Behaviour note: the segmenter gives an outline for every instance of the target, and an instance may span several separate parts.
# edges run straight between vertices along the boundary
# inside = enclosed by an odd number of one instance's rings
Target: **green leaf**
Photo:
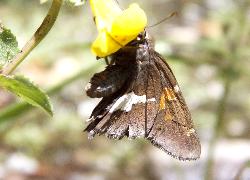
[[[35,106],[37,106],[41,108],[51,115],[53,115],[52,108],[51,104],[50,104],[48,96],[30,81],[24,77],[22,76],[9,76],[1,75],[0,73],[0,86],[10,91],[23,99],[27,102]]]
[[[1,69],[1,68],[19,52],[18,46],[18,42],[16,41],[16,37],[12,34],[10,30],[3,27],[1,23],[0,24],[0,71]]]

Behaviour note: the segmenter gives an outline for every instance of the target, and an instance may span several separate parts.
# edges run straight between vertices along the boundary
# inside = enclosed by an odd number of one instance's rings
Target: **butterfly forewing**
[[[199,140],[193,126],[190,113],[187,107],[178,85],[173,74],[171,70],[164,60],[155,51],[155,55],[153,57],[157,67],[160,73],[161,83],[162,84],[159,107],[157,116],[154,121],[154,124],[150,132],[147,137],[152,143],[165,151],[171,155],[179,159],[184,160],[190,160],[199,158],[200,154],[200,145]]]
[[[106,74],[110,87],[122,87],[118,90],[113,92],[106,97],[108,89],[104,87],[103,98],[92,113],[89,124],[86,129],[92,137],[96,134],[104,134],[111,138],[121,139],[122,137],[127,136],[130,138],[143,137],[151,141],[152,144],[158,147],[174,157],[183,160],[193,160],[199,158],[200,154],[200,145],[198,137],[192,123],[191,116],[173,73],[168,65],[160,55],[151,48],[147,46],[142,49],[133,46],[133,49],[137,48],[140,50],[138,55],[133,56],[134,50],[130,54],[124,53],[126,51],[120,51],[116,57],[117,59],[121,59],[123,64],[127,63],[127,71],[123,72],[126,76],[117,78],[121,82],[117,83],[114,79],[108,77],[114,74],[106,69],[102,74]],[[95,86],[96,87],[103,83],[96,75]],[[120,69],[116,67],[119,62],[113,66],[113,69]],[[97,92],[89,92],[94,94]]]

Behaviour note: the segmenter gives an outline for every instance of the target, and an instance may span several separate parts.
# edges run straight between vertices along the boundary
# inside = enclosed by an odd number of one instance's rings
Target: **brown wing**
[[[139,65],[139,70],[134,79],[130,79],[124,87],[114,94],[108,97],[104,97],[97,107],[94,110],[90,119],[91,121],[86,129],[89,133],[91,137],[97,134],[104,134],[111,138],[121,139],[122,137],[127,136],[131,138],[140,137],[144,137],[151,141],[153,145],[158,147],[174,157],[183,160],[191,160],[199,158],[200,154],[200,144],[192,123],[191,117],[174,76],[170,68],[159,54],[153,51],[150,58],[149,62],[145,62]]]
[[[140,65],[139,70],[134,79],[130,79],[129,85],[125,85],[120,91],[109,97],[104,97],[94,110],[90,119],[91,121],[86,129],[90,134],[90,136],[94,136],[96,134],[105,134],[109,137],[119,139],[127,135],[129,138],[142,137],[146,137],[150,127],[153,125],[153,121],[156,116],[158,109],[157,101],[159,101],[155,98],[157,91],[160,97],[161,88],[160,79],[154,79],[160,75],[156,67],[151,64],[145,63]],[[158,76],[154,75],[158,73]]]
[[[99,73],[94,74],[94,76],[93,76],[88,84],[85,89],[86,90],[86,94],[90,97],[95,98],[107,97],[113,94],[119,90],[124,84],[126,80],[127,80],[130,73],[127,71],[131,70],[125,66],[113,65],[108,65],[105,70]]]
[[[190,113],[188,109],[184,99],[182,95],[177,82],[170,68],[160,55],[158,53],[154,52],[152,56],[156,66],[160,73],[161,84],[162,86],[161,92],[160,99],[158,93],[157,95],[159,102],[158,113],[154,120],[154,122],[147,137],[152,143],[154,145],[165,151],[172,156],[181,160],[192,160],[196,159],[200,157],[200,143],[192,122]]]

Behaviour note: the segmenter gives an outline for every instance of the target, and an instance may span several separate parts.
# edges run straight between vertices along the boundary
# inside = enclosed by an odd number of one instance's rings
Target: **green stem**
[[[52,4],[47,14],[42,23],[35,33],[31,38],[25,45],[19,53],[12,59],[11,63],[7,64],[3,69],[3,71],[2,73],[6,75],[11,74],[17,67],[30,53],[44,38],[48,33],[54,24],[56,20],[62,4],[62,0],[53,0]]]

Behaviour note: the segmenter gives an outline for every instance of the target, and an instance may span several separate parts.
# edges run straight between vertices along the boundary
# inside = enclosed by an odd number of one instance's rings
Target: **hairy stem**
[[[20,52],[12,59],[12,61],[3,68],[3,72],[2,73],[6,75],[11,74],[17,67],[29,54],[44,38],[48,33],[54,24],[56,20],[62,4],[62,0],[53,0],[52,4],[47,14],[42,23],[35,33],[31,38],[24,46]]]

